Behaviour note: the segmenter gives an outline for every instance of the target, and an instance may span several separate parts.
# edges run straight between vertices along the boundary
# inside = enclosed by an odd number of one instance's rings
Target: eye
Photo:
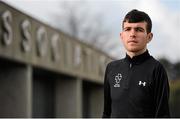
[[[135,30],[138,32],[144,32],[145,30],[143,28],[139,27],[138,26]]]
[[[125,28],[124,27],[124,31],[130,31],[132,29],[129,27]]]

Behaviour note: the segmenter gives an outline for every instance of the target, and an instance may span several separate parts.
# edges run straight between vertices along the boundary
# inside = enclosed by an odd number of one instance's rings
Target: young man
[[[153,118],[160,117],[170,117],[169,110],[168,102],[169,96],[169,87],[167,74],[165,70],[161,64],[150,55],[147,49],[147,45],[151,40],[153,36],[151,32],[152,23],[150,17],[145,13],[141,11],[135,10],[131,10],[125,17],[123,21],[122,26],[123,31],[119,34],[126,50],[126,57],[120,60],[114,61],[108,64],[106,69],[104,83],[104,108],[103,117],[155,117]]]

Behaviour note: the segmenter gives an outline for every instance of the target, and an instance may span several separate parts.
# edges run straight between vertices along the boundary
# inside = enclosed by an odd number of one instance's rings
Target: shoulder
[[[114,60],[108,63],[106,67],[106,73],[109,72],[111,72],[118,69],[119,68],[124,64],[124,59],[119,59],[121,60]]]
[[[116,67],[122,64],[123,64],[124,60],[125,59],[121,59],[119,60],[114,60],[108,63],[107,66],[107,67],[111,68]]]
[[[117,73],[114,72],[120,71],[119,70],[121,67],[123,63],[124,65],[124,63],[123,59],[119,59],[121,60],[114,60],[108,63],[106,67],[105,74],[105,79],[109,79],[107,80],[112,79],[110,78],[115,76],[113,75]]]
[[[154,72],[154,74],[158,75],[162,74],[167,75],[167,73],[165,67],[163,66],[161,62],[152,57],[153,66]]]
[[[161,63],[161,62],[156,59],[155,58],[151,56],[151,57],[148,63],[150,65],[156,69],[160,69],[158,68],[163,69],[164,69],[164,67]]]
[[[155,68],[158,69],[165,69],[161,62],[154,58],[153,59],[155,64]]]

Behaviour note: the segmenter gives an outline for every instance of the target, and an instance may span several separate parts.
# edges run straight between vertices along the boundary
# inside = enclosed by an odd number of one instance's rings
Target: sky
[[[87,6],[91,8],[92,12],[96,12],[104,14],[104,19],[103,23],[112,31],[113,35],[111,42],[119,44],[119,46],[115,50],[111,52],[112,56],[119,58],[124,57],[124,53],[125,51],[120,41],[119,34],[121,31],[121,23],[124,16],[129,10],[136,9],[141,10],[147,13],[151,17],[153,24],[152,30],[153,34],[153,39],[148,45],[148,50],[155,58],[159,58],[164,57],[168,59],[173,62],[180,61],[180,36],[179,38],[180,32],[180,0],[87,0],[88,4]],[[55,27],[56,23],[52,15],[59,14],[60,10],[60,5],[63,0],[2,0],[26,13],[33,17],[42,21],[50,25]],[[79,3],[79,0],[67,0],[70,2],[74,2]]]

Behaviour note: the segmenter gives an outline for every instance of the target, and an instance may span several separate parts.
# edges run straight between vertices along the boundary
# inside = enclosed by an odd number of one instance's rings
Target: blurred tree
[[[180,62],[178,62],[174,64],[174,70],[175,72],[174,71],[175,75],[175,79],[180,79]]]
[[[180,62],[172,63],[167,59],[166,58],[162,58],[158,60],[163,64],[163,65],[167,71],[168,76],[170,80],[173,79],[171,80],[180,79]]]
[[[170,80],[170,98],[169,103],[171,115],[172,118],[179,117],[180,117],[180,80]]]
[[[170,82],[170,99],[169,103],[171,115],[172,118],[175,118],[180,117],[180,62],[172,63],[167,59],[166,58],[162,58],[158,60],[162,63],[166,70],[168,74],[169,80],[170,78],[169,84]]]
[[[112,35],[111,31],[107,28],[103,19],[104,19],[104,17],[102,13],[100,13],[94,12],[92,7],[88,6],[88,1],[84,1],[81,0],[77,1],[61,1],[59,15],[55,15],[55,18],[60,29],[68,34],[73,37],[77,38],[82,41],[92,45],[99,49],[103,50],[105,52],[110,52],[120,46],[119,45],[118,43],[112,42]]]
[[[165,58],[162,58],[158,60],[162,63],[166,70],[169,78],[170,80],[175,78],[174,77],[173,65],[169,60]]]

